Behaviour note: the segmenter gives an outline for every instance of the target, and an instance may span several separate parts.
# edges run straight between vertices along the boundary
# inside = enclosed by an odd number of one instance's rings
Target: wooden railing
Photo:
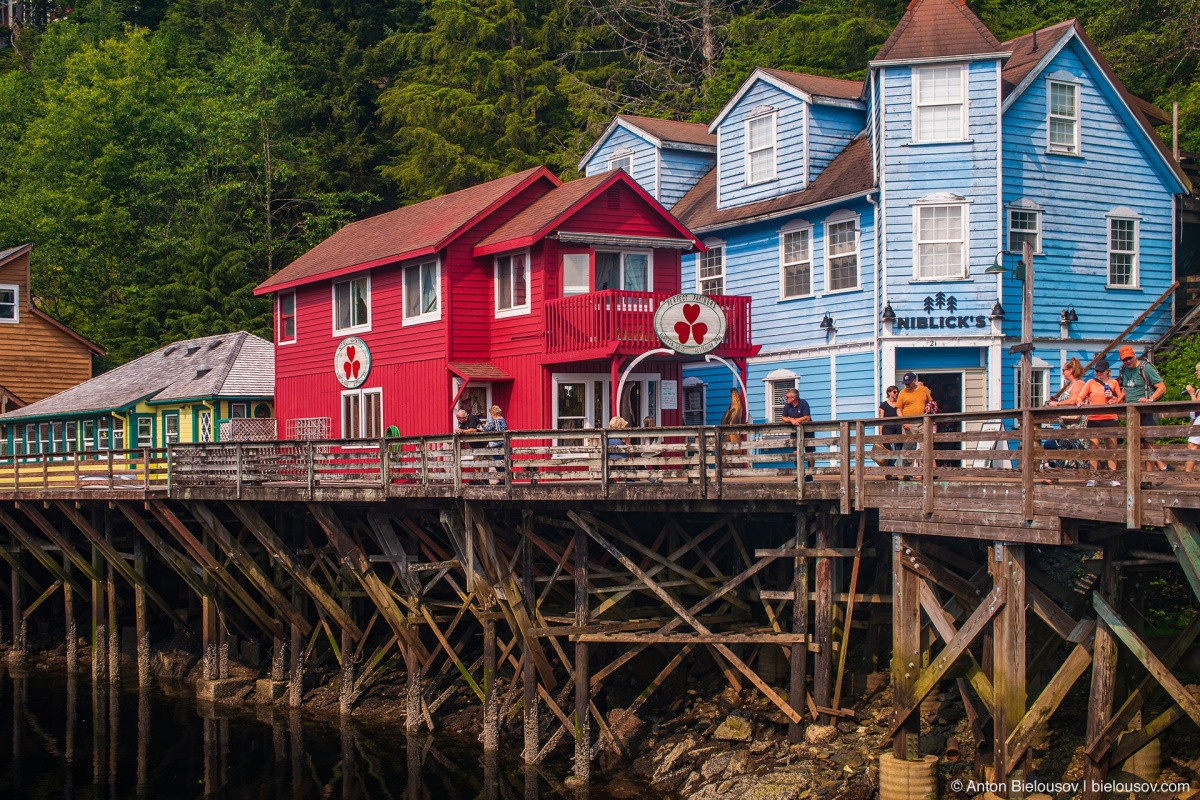
[[[862,507],[865,489],[889,481],[920,481],[931,504],[934,483],[986,483],[1019,489],[1021,516],[1033,519],[1035,487],[1058,484],[1123,496],[1130,509],[1141,508],[1143,489],[1175,492],[1171,504],[1193,495],[1200,504],[1200,475],[1187,469],[1200,452],[1188,448],[1190,403],[1104,407],[1119,416],[1118,428],[1085,429],[1077,410],[1064,408],[937,415],[918,433],[882,434],[877,418],[819,422],[799,427],[754,425],[644,429],[507,431],[503,434],[446,435],[362,441],[326,440],[174,445],[169,448],[0,457],[0,496],[40,492],[164,491],[173,496],[207,488],[240,496],[249,487],[312,496],[323,489],[350,493],[367,490],[386,496],[452,495],[620,497],[719,497],[785,496],[803,499],[810,492],[828,499],[831,483],[845,510]],[[1147,460],[1170,466],[1172,471],[1146,471]]]
[[[547,353],[565,354],[620,345],[630,352],[647,350],[660,346],[653,327],[654,316],[661,302],[673,295],[667,292],[644,292],[606,290],[550,300],[545,304],[545,329],[547,333]],[[725,311],[727,322],[726,342],[716,352],[743,353],[752,349],[750,310],[751,298],[740,296],[713,295],[709,297]]]

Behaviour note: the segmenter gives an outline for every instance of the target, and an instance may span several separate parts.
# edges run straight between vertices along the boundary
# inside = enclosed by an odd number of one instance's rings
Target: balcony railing
[[[552,300],[546,303],[547,352],[551,355],[586,355],[588,351],[610,353],[639,353],[660,346],[653,327],[654,316],[660,304],[674,293],[605,290]],[[713,295],[709,297],[726,313],[727,327],[724,343],[714,351],[718,355],[740,356],[751,355],[754,349],[751,337],[751,298],[742,296]]]

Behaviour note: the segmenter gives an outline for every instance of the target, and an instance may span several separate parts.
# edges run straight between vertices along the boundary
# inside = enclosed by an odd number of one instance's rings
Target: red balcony
[[[660,303],[674,293],[606,290],[546,301],[547,354],[551,361],[584,360],[615,355],[636,355],[661,346],[655,334],[653,324],[655,313]],[[759,348],[751,342],[751,297],[715,295],[710,298],[724,310],[728,322],[724,342],[712,352],[721,357],[748,357],[756,354]]]

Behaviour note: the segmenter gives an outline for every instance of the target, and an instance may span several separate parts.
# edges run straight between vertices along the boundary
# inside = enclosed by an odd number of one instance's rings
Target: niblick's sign
[[[910,330],[948,330],[981,329],[987,327],[988,319],[985,315],[958,315],[958,301],[954,296],[939,292],[934,295],[926,297],[923,302],[923,310],[926,316],[896,316],[893,322],[893,331]]]
[[[723,309],[709,297],[699,294],[683,293],[668,298],[661,303],[655,314],[654,321],[655,333],[664,346],[681,354],[696,355],[708,353],[722,344],[726,333],[727,321]]]

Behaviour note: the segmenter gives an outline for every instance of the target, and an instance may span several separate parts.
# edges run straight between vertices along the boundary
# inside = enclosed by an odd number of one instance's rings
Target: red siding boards
[[[488,364],[512,379],[491,381],[491,401],[502,406],[513,429],[550,428],[554,418],[552,385],[554,373],[583,373],[608,378],[613,364],[607,359],[548,365],[545,301],[562,297],[561,253],[595,252],[584,245],[560,243],[552,237],[556,231],[636,238],[641,248],[651,239],[669,240],[672,246],[653,247],[653,284],[655,292],[678,292],[680,287],[680,239],[702,247],[692,234],[621,172],[556,187],[553,179],[539,176],[515,188],[507,184],[503,201],[490,204],[433,249],[441,264],[441,319],[407,326],[403,319],[403,266],[414,261],[359,264],[356,272],[339,263],[335,273],[326,272],[295,282],[272,279],[259,288],[267,292],[294,285],[296,293],[296,341],[277,346],[277,412],[286,433],[288,419],[329,417],[331,436],[342,436],[341,406],[344,390],[334,372],[334,353],[346,334],[333,332],[332,283],[359,274],[371,275],[370,329],[352,334],[364,339],[371,352],[372,369],[360,390],[382,390],[384,427],[395,425],[403,435],[440,434],[452,430],[452,403],[455,391],[451,362]],[[316,248],[306,264],[329,257],[394,250],[386,234],[404,214],[392,211],[388,221],[346,228]],[[523,251],[529,254],[529,311],[496,317],[495,259]],[[640,365],[638,371],[680,382],[680,361],[653,359]],[[663,424],[679,424],[678,410],[661,412]],[[356,230],[371,231],[372,241],[358,244],[351,235]],[[491,197],[497,190],[463,194],[467,197]],[[461,209],[447,209],[447,215],[457,220],[465,216]],[[484,241],[504,245],[497,250],[480,248]],[[413,238],[396,233],[406,244]]]

